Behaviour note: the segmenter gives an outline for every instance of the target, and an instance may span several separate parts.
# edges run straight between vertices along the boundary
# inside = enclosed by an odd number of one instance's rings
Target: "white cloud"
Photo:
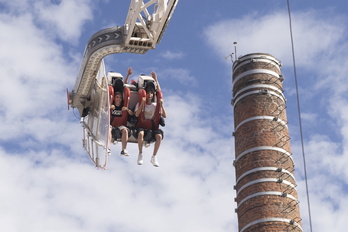
[[[206,28],[205,33],[208,39],[208,43],[223,57],[234,51],[233,44],[234,40],[238,42],[237,49],[237,56],[250,53],[261,52],[269,53],[282,61],[283,65],[292,66],[291,46],[289,24],[288,12],[282,11],[263,15],[255,13],[244,17],[240,19],[231,19],[218,22]],[[328,48],[342,39],[343,28],[341,17],[327,17],[323,18],[322,12],[309,11],[305,12],[292,12],[294,42],[296,50],[297,64],[301,66],[313,66],[319,58],[327,56]]]
[[[180,68],[166,68],[166,69],[159,71],[158,74],[162,79],[170,80],[172,82],[176,82],[183,86],[190,86],[195,87],[197,86],[196,79],[190,72],[191,71],[186,69]]]
[[[2,227],[8,231],[20,231],[24,228],[28,231],[39,231],[43,230],[58,231],[94,231],[98,229],[105,231],[111,230],[124,231],[186,231],[190,230],[205,231],[225,231],[235,226],[230,213],[231,209],[234,205],[233,197],[234,193],[233,186],[229,184],[234,181],[234,174],[231,155],[232,151],[231,137],[225,138],[213,132],[209,123],[205,119],[195,123],[196,116],[201,114],[200,103],[195,101],[196,107],[189,107],[192,103],[176,96],[168,96],[166,103],[171,120],[165,128],[166,135],[159,152],[160,168],[153,168],[149,161],[153,147],[144,150],[145,162],[141,167],[136,164],[137,144],[129,144],[130,157],[118,157],[119,148],[116,144],[112,149],[114,154],[110,158],[108,171],[98,171],[78,153],[64,154],[66,152],[60,149],[35,151],[31,148],[22,155],[0,151],[0,176],[4,181],[2,195],[8,201],[0,203],[1,209],[7,209],[0,214],[1,219],[9,219]],[[80,131],[76,128],[71,133],[77,135]],[[187,127],[180,131],[175,128],[183,126]],[[186,131],[192,131],[189,136],[182,133]],[[183,117],[179,116],[174,112],[183,113]],[[14,173],[8,178],[4,177],[9,173]],[[22,223],[13,223],[18,221]]]
[[[346,215],[348,203],[346,199],[347,191],[347,181],[348,179],[346,173],[347,156],[343,154],[339,143],[335,143],[326,136],[324,135],[314,135],[308,143],[305,144],[305,151],[307,167],[309,191],[309,195],[312,215],[313,231],[325,231],[329,230],[338,231],[343,231],[345,227],[345,223],[342,220],[341,215]],[[303,166],[302,162],[297,162],[296,170],[297,174],[303,176],[298,179],[299,191],[303,218],[308,224],[307,205],[308,203],[306,197],[305,186],[303,174]],[[300,149],[295,154],[298,160],[302,160],[299,156],[301,155]],[[296,146],[294,151],[297,151]]]
[[[81,33],[81,26],[87,21],[93,19],[93,13],[91,8],[96,1],[84,0],[62,0],[56,4],[52,4],[52,2],[42,1],[35,2],[34,5],[39,20],[46,28],[47,32],[54,35],[63,41],[76,42]]]
[[[14,0],[12,1],[0,0],[0,3],[3,5],[4,9],[5,9],[12,13],[20,13],[27,10],[28,2],[31,0]]]
[[[69,123],[66,117],[58,116],[62,112],[66,112],[65,90],[64,86],[69,86],[73,81],[76,72],[75,63],[69,63],[69,57],[64,57],[62,48],[49,38],[45,37],[45,31],[37,27],[34,22],[33,17],[30,13],[20,15],[0,15],[0,30],[7,33],[2,33],[2,42],[0,45],[1,52],[0,56],[1,70],[1,74],[4,80],[0,88],[0,98],[3,99],[0,103],[1,108],[0,121],[2,133],[0,134],[0,138],[9,141],[15,139],[24,142],[30,140],[32,136],[35,137],[36,143],[46,143],[53,142],[52,136],[57,132],[63,133],[61,128],[69,128]],[[23,146],[21,142],[18,147]]]
[[[163,57],[164,57],[164,58],[172,60],[175,59],[179,59],[183,57],[185,55],[181,52],[176,52],[168,51],[168,50],[163,53],[159,55]]]
[[[7,8],[9,15],[18,16],[25,14],[31,14],[34,20],[29,20],[34,22],[41,27],[45,27],[45,33],[42,35],[43,39],[52,38],[57,38],[64,42],[76,43],[78,38],[81,34],[81,28],[84,23],[93,19],[93,15],[92,8],[98,1],[82,0],[61,0],[57,1],[41,0],[15,0],[11,1],[0,1]],[[16,33],[22,33],[21,29]]]

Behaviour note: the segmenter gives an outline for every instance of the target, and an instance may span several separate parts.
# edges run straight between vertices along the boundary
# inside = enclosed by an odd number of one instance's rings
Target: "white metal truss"
[[[126,20],[125,25],[125,35],[126,33],[125,45],[132,46],[141,44],[145,44],[152,48],[159,43],[165,29],[177,4],[178,0],[152,0],[145,2],[142,0],[132,0],[130,6]]]

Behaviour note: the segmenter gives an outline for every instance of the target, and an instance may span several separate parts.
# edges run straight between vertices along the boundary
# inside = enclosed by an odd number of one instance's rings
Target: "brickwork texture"
[[[234,117],[235,159],[234,163],[236,174],[236,183],[235,187],[237,194],[235,200],[237,204],[236,212],[238,216],[239,232],[254,231],[302,231],[296,184],[294,177],[294,164],[290,150],[290,138],[288,133],[286,111],[286,100],[283,94],[282,78],[280,67],[280,62],[270,54],[260,53],[253,53],[238,58],[233,65],[233,98],[232,103],[234,110]]]

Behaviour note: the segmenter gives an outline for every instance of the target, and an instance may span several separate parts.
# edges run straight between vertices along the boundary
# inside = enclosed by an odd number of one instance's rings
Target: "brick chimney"
[[[233,65],[233,98],[232,103],[234,110],[234,122],[235,130],[233,134],[235,138],[235,157],[234,164],[236,172],[236,197],[239,232],[260,231],[302,231],[294,171],[294,164],[290,148],[290,138],[288,132],[286,112],[286,100],[283,94],[283,89],[282,85],[283,77],[280,70],[281,63],[271,55],[263,53],[253,53],[238,58]]]

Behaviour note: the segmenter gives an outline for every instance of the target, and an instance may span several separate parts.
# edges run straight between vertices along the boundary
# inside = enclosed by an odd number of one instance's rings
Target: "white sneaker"
[[[122,150],[120,154],[122,156],[129,156],[128,151],[126,150]]]
[[[143,163],[143,157],[142,153],[139,153],[137,163],[138,165],[142,165]]]
[[[159,164],[156,156],[152,156],[150,162],[154,165],[152,166],[159,167]]]

